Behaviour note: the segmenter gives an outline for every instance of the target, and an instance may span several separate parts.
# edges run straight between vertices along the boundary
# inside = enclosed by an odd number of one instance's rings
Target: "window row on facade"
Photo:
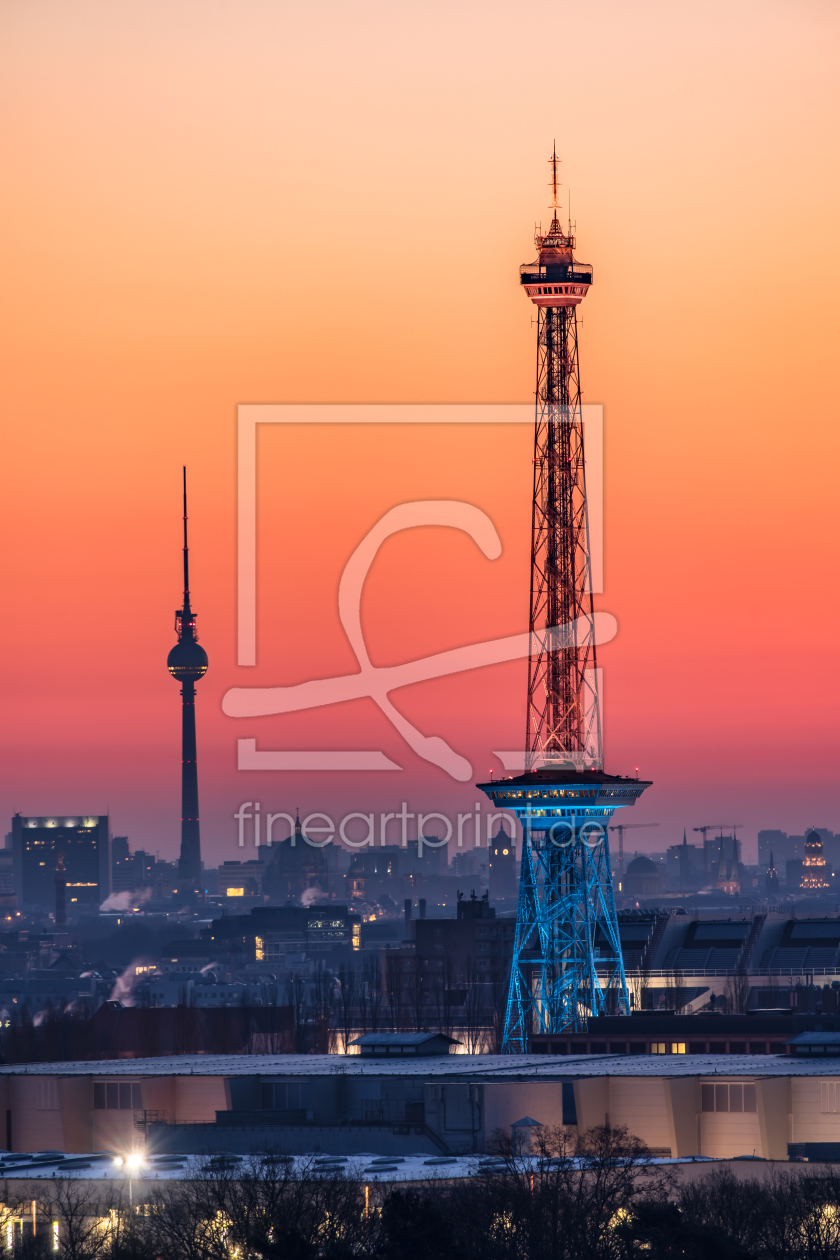
[[[95,1082],[93,1087],[94,1093],[94,1110],[122,1110],[143,1109],[141,1084],[137,1083],[115,1082]]]

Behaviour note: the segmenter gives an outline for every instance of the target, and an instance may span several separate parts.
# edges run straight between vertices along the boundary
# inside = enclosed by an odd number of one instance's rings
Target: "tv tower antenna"
[[[556,212],[559,207],[559,202],[558,198],[559,194],[560,182],[558,178],[558,167],[560,163],[556,153],[556,141],[553,148],[552,156],[549,160],[552,170],[552,177],[550,185],[552,189],[552,202],[550,208]]]
[[[524,775],[478,786],[499,806],[517,814],[523,829],[519,905],[502,1052],[527,1053],[533,1036],[580,1030],[589,1017],[608,1013],[629,1014],[629,1002],[616,914],[608,841],[609,821],[617,807],[634,804],[650,782],[609,775],[603,772],[584,456],[584,427],[578,363],[577,308],[593,283],[592,267],[574,260],[575,237],[560,226],[558,160],[555,146],[550,159],[553,220],[547,234],[536,233],[537,261],[520,267],[520,283],[538,311],[537,366],[529,629],[530,637]]]

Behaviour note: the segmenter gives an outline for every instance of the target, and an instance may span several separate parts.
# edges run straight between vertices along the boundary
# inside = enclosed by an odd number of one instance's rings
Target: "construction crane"
[[[713,824],[693,828],[693,832],[702,832],[703,836],[703,840],[705,844],[708,831],[719,830],[722,836],[724,829],[730,829],[734,838],[738,829],[742,829],[744,824]]]
[[[624,878],[624,831],[632,829],[649,828],[658,827],[660,824],[634,824],[620,823],[618,824],[610,825],[608,829],[618,831],[619,846],[618,850],[619,882],[622,886]]]

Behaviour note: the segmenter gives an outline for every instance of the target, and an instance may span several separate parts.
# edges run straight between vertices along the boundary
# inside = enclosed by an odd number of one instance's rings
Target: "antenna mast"
[[[552,176],[550,186],[552,189],[552,197],[551,208],[554,212],[553,218],[557,219],[557,211],[559,207],[558,194],[559,187],[561,186],[558,177],[558,168],[560,161],[556,153],[556,140],[553,145],[553,151],[549,162],[552,172]]]
[[[187,502],[186,465],[183,468],[183,515],[184,537],[183,555],[184,565],[184,607],[185,611],[189,609],[189,581],[188,558],[187,513]]]

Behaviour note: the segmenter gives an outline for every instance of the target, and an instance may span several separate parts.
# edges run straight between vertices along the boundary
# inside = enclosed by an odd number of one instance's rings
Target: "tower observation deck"
[[[536,234],[537,260],[520,268],[520,285],[537,309],[537,361],[529,628],[530,636],[524,775],[478,785],[496,805],[517,815],[523,830],[517,924],[502,1052],[526,1053],[532,1034],[582,1029],[591,1015],[629,1014],[629,1001],[617,925],[608,842],[608,823],[616,808],[633,805],[650,783],[604,774],[585,477],[584,430],[579,373],[577,308],[593,284],[593,268],[574,259],[575,240],[570,223],[566,232],[559,222],[557,150],[551,155],[552,221],[547,234]]]
[[[195,706],[195,683],[203,677],[208,667],[207,653],[197,642],[196,617],[191,608],[189,585],[189,558],[187,534],[187,512],[186,467],[183,473],[183,509],[184,541],[183,550],[184,586],[183,607],[175,612],[175,627],[178,641],[169,654],[167,663],[170,674],[182,684],[182,801],[181,844],[178,868],[178,895],[189,900],[195,898],[201,887],[201,850],[198,793]]]

